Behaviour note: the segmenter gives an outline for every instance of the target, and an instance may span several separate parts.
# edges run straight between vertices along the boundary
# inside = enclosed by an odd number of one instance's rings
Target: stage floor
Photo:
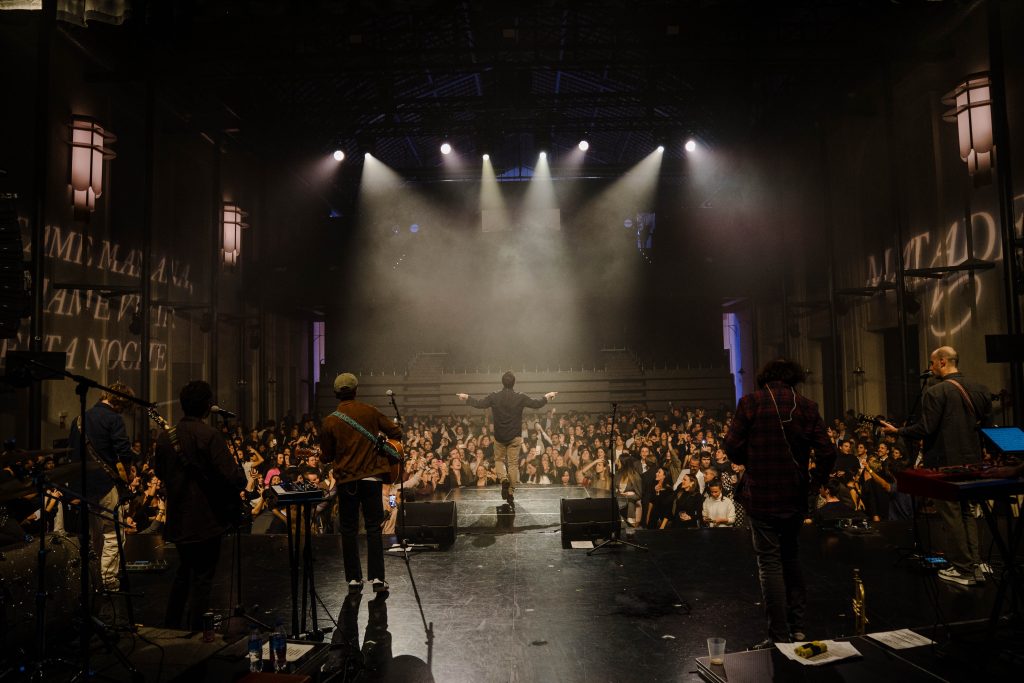
[[[526,681],[698,681],[694,657],[706,654],[706,637],[725,636],[729,652],[742,650],[767,635],[748,531],[737,529],[638,531],[633,539],[648,546],[647,552],[626,548],[588,556],[584,550],[563,550],[558,525],[559,500],[568,492],[554,488],[522,489],[516,494],[518,512],[511,526],[499,529],[495,507],[501,503],[498,489],[458,491],[460,533],[451,549],[413,554],[408,568],[400,555],[389,554],[386,564],[391,591],[386,603],[393,656],[410,655],[429,663],[435,681],[511,682]],[[819,639],[852,635],[852,570],[859,567],[865,584],[870,632],[907,627],[927,630],[942,622],[956,625],[952,643],[940,628],[939,646],[919,649],[920,664],[947,680],[1014,679],[1024,661],[1024,641],[1005,625],[995,640],[985,640],[984,625],[997,590],[993,580],[982,588],[958,587],[898,565],[899,548],[911,544],[910,524],[884,523],[863,535],[805,527],[802,538],[809,595],[808,637]],[[284,536],[241,536],[244,603],[257,618],[267,621],[290,615],[287,540]],[[158,627],[176,560],[174,548],[162,545],[159,538],[137,536],[129,539],[128,559],[168,559],[169,571],[131,574],[136,622]],[[322,601],[336,620],[346,593],[338,536],[314,538],[316,584]],[[226,613],[231,606],[233,540],[226,538],[215,589],[216,608]],[[357,614],[362,643],[371,594],[368,589]],[[428,653],[424,622],[433,624],[433,651]],[[422,602],[422,619],[412,588],[413,577]],[[334,626],[321,608],[319,626]],[[572,498],[585,496],[584,489],[568,490]],[[116,666],[105,672],[120,677]]]

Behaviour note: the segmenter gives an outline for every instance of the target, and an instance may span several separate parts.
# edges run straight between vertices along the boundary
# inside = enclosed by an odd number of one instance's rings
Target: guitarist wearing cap
[[[321,433],[322,460],[332,468],[337,485],[344,566],[350,594],[361,592],[364,582],[359,560],[358,533],[359,512],[362,507],[367,543],[367,574],[375,593],[387,591],[389,587],[386,581],[381,526],[384,520],[382,491],[385,483],[391,483],[400,471],[394,468],[395,455],[382,447],[378,435],[400,442],[401,429],[372,405],[355,400],[358,381],[352,373],[341,373],[334,381],[334,392],[339,401],[336,411],[324,418]]]
[[[922,394],[920,417],[916,423],[900,428],[880,420],[884,433],[898,435],[907,440],[924,440],[924,465],[929,468],[976,463],[983,459],[977,427],[987,421],[991,408],[990,393],[986,387],[967,380],[958,368],[958,354],[954,348],[944,345],[931,352],[929,370],[938,381],[929,385]],[[945,536],[947,556],[952,566],[938,572],[939,579],[971,587],[985,581],[979,554],[977,522],[967,505],[958,501],[933,500],[934,505],[948,532]]]
[[[85,483],[88,499],[99,504],[105,510],[114,511],[123,523],[128,489],[125,473],[134,457],[122,414],[131,402],[116,394],[104,392],[97,403],[85,413],[85,440],[81,438],[79,419],[73,421],[69,437],[69,445],[78,457],[84,457],[88,463]],[[104,590],[117,591],[120,587],[120,554],[114,522],[108,513],[101,516],[91,516],[91,538],[103,540],[100,554],[100,574]],[[115,391],[134,396],[132,389],[124,383],[116,382],[110,387]],[[79,452],[80,446],[85,452]]]

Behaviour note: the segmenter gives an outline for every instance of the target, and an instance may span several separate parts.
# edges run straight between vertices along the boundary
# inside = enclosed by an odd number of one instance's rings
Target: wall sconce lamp
[[[987,72],[969,75],[965,80],[944,96],[942,102],[953,107],[942,116],[945,121],[957,123],[960,158],[967,163],[970,176],[989,171],[992,166],[993,132],[990,86],[991,81]]]
[[[225,265],[230,266],[237,264],[240,253],[241,239],[241,231],[249,226],[244,221],[248,214],[235,204],[225,202],[222,213],[222,257]]]
[[[85,219],[95,210],[96,199],[102,195],[104,161],[115,158],[116,154],[109,148],[110,143],[116,142],[116,137],[91,118],[80,116],[72,116],[70,125],[71,135],[69,144],[71,148],[70,177],[69,183],[72,190],[72,203],[76,218]]]

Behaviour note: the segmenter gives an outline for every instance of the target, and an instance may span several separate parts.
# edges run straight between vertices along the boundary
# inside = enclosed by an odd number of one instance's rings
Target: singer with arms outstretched
[[[522,447],[522,415],[524,407],[539,409],[556,397],[558,392],[549,392],[539,399],[534,399],[524,394],[514,391],[515,375],[510,370],[501,377],[502,390],[491,394],[481,399],[475,399],[464,393],[456,394],[459,399],[474,407],[482,409],[491,408],[494,422],[494,448],[495,468],[502,483],[502,497],[507,501],[510,508],[514,510],[514,491],[519,482],[518,460]]]

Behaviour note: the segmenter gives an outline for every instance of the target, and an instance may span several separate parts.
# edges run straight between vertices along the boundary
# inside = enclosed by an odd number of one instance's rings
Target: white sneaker
[[[992,568],[989,564],[985,563],[981,563],[977,566],[983,573],[988,574],[992,574],[994,573]]]
[[[973,576],[964,574],[960,572],[954,567],[950,567],[938,571],[938,577],[943,580],[966,586],[972,586],[977,584]]]

